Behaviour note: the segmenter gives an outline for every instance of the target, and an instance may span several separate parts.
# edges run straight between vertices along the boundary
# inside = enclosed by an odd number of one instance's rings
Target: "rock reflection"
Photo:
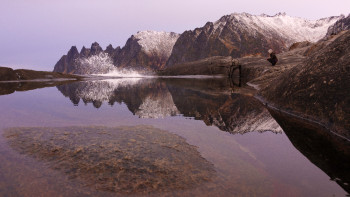
[[[270,108],[271,113],[276,119],[283,129],[285,133],[295,147],[297,149],[313,163],[328,175],[332,181],[334,181],[344,189],[349,195],[350,193],[350,142],[335,135],[326,130],[322,127],[305,121],[290,115],[271,109]]]
[[[86,186],[91,186],[98,190],[129,194],[135,193],[145,194],[193,188],[205,182],[210,181],[215,174],[214,166],[201,156],[195,147],[187,143],[185,139],[177,135],[149,126],[134,126],[132,127],[118,127],[114,128],[104,127],[73,127],[51,128],[35,127],[37,128],[11,128],[6,130],[4,134],[10,146],[19,152],[47,162],[53,168],[62,171],[71,178],[84,182]]]
[[[4,95],[11,94],[17,91],[27,91],[41,88],[50,87],[54,87],[58,85],[70,83],[72,82],[72,80],[70,81],[64,80],[62,81],[45,81],[19,82],[0,82],[0,95]]]
[[[125,103],[130,111],[134,114],[142,118],[163,118],[169,116],[182,115],[204,121],[206,125],[214,125],[220,129],[234,134],[238,133],[242,134],[253,131],[263,132],[270,131],[277,133],[283,132],[282,130],[266,109],[256,100],[251,96],[239,93],[234,93],[230,94],[230,87],[228,82],[224,79],[217,79],[140,79],[132,81],[125,79],[95,81],[81,82],[63,85],[57,87],[67,98],[68,96],[74,105],[78,105],[81,99],[85,104],[91,103],[98,109],[105,100],[111,105],[115,103]]]
[[[190,80],[182,80],[182,86],[179,86],[176,81],[168,81],[168,88],[172,95],[175,103],[181,113],[188,117],[195,117],[195,119],[202,120],[208,125],[215,125],[221,130],[235,134],[239,133],[242,134],[254,131],[261,132],[270,131],[281,134],[282,130],[276,121],[271,116],[267,110],[254,98],[252,96],[239,93],[224,94],[217,91],[219,89],[216,85],[210,86],[206,86],[203,84],[199,84],[195,88]]]

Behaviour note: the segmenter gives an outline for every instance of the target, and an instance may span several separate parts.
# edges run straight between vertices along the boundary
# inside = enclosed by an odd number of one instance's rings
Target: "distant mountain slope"
[[[171,55],[166,66],[170,66],[174,64],[197,60],[213,56],[226,56],[239,57],[264,53],[270,48],[278,52],[285,50],[294,42],[307,41],[315,42],[326,35],[328,27],[335,23],[339,19],[343,18],[343,16],[338,16],[325,18],[313,21],[295,17],[288,16],[284,13],[280,13],[274,16],[262,15],[253,15],[245,13],[236,13],[224,16],[214,23],[209,22],[203,27],[190,31],[185,31],[179,38],[175,44]]]
[[[136,70],[142,70],[151,71],[163,68],[170,55],[174,45],[179,36],[180,35],[172,32],[141,31],[136,34],[131,36],[126,43],[126,45],[121,49],[120,47],[114,48],[110,44],[104,51],[97,42],[93,43],[90,49],[83,47],[79,53],[76,47],[74,46],[68,51],[67,55],[63,55],[61,58],[56,64],[54,68],[54,72],[82,74],[93,74],[105,73],[116,67],[125,68],[130,68]]]

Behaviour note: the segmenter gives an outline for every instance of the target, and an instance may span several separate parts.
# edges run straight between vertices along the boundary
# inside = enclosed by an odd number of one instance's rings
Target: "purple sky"
[[[202,26],[208,21],[217,21],[221,16],[235,12],[245,12],[253,14],[266,14],[273,15],[279,12],[285,12],[289,15],[310,19],[315,19],[342,14],[349,15],[350,0],[291,0],[287,1],[277,0],[243,0],[238,1],[226,0],[207,1],[203,0],[179,0],[175,1],[157,0],[42,0],[0,0],[0,39],[1,43],[0,52],[0,66],[6,66],[16,68],[26,68],[40,70],[51,70],[62,55],[66,53],[73,44],[80,49],[83,45],[90,47],[92,42],[97,41],[104,48],[110,43],[114,46],[124,46],[127,39],[138,31],[143,30],[170,31],[179,33]]]

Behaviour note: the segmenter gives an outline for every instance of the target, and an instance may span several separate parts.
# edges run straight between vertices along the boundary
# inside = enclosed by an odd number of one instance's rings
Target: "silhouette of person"
[[[274,53],[272,49],[269,49],[268,51],[270,58],[266,59],[273,65],[271,66],[275,66],[278,61],[278,60],[275,53]]]

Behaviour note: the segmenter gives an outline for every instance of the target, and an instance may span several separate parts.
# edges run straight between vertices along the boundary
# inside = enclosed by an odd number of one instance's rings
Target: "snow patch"
[[[113,61],[107,53],[102,52],[97,55],[93,55],[87,58],[81,58],[77,59],[77,70],[82,73],[100,76],[111,77],[121,77],[126,78],[140,77],[144,76],[142,75],[136,71],[129,69],[120,69],[113,65]]]

